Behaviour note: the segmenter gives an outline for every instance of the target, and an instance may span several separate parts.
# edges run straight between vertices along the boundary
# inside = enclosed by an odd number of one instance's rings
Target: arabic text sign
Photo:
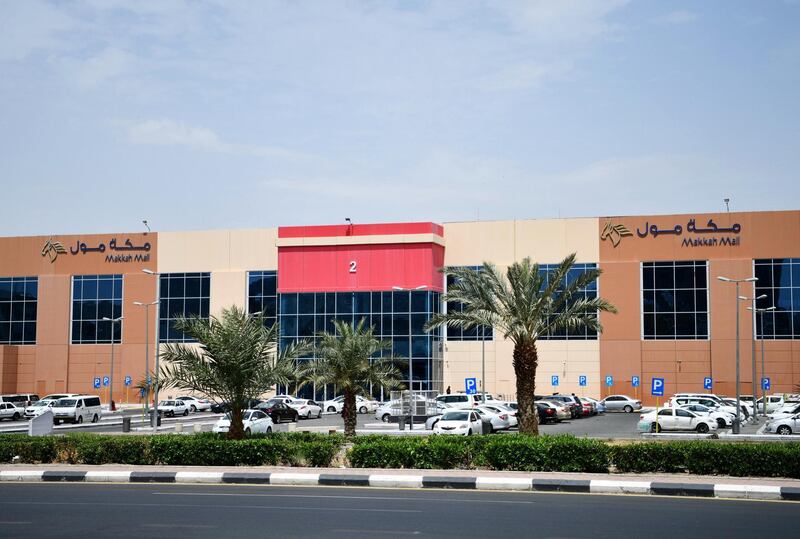
[[[465,378],[465,392],[468,394],[477,394],[477,382],[476,378]]]
[[[79,240],[67,250],[60,242],[49,239],[42,250],[42,256],[49,256],[51,263],[55,261],[59,255],[85,255],[89,253],[98,253],[105,254],[105,262],[149,262],[150,258],[151,243],[146,241],[141,245],[135,245],[129,237],[122,241],[118,241],[116,237],[112,237],[107,243],[99,242],[95,247]]]
[[[651,394],[654,396],[664,396],[665,380],[664,378],[653,378],[651,385]]]
[[[651,237],[656,238],[663,235],[682,236],[685,231],[686,235],[681,242],[681,246],[686,247],[738,246],[742,243],[739,235],[742,228],[738,222],[728,227],[720,226],[715,223],[713,219],[709,219],[705,226],[698,226],[697,220],[693,218],[688,220],[685,228],[680,223],[670,227],[661,228],[659,225],[646,222],[643,229],[636,228],[636,233],[639,238]],[[726,235],[721,237],[712,235]]]

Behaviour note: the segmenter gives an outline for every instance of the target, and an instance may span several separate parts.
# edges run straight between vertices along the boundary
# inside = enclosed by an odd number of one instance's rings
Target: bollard
[[[292,422],[287,424],[287,432],[295,432],[297,429],[297,423]]]
[[[183,424],[181,423],[177,423],[175,427],[175,431],[176,433],[180,433],[183,432]]]
[[[399,430],[401,431],[405,430],[405,426],[406,418],[403,416],[402,415],[399,419]]]
[[[195,433],[199,433],[202,432],[202,426],[199,424],[194,424],[193,426],[193,430]]]
[[[122,420],[122,431],[123,433],[127,433],[131,431],[131,417],[123,417]]]

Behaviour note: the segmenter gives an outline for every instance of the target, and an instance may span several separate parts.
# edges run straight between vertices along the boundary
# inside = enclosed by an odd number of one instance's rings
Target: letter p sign
[[[654,396],[664,396],[664,388],[665,384],[664,382],[664,378],[653,378],[651,386],[651,394]]]

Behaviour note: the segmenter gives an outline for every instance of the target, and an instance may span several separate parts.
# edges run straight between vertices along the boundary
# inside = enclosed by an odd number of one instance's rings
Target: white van
[[[457,393],[450,394],[441,394],[436,397],[436,401],[441,403],[447,407],[452,408],[465,408],[474,407],[482,404],[482,394],[480,393],[475,394]],[[487,403],[496,401],[491,394],[487,393],[486,398]]]
[[[98,422],[102,414],[100,397],[92,395],[81,395],[57,400],[51,409],[54,415],[54,424],[58,425],[63,421],[67,421],[80,424],[85,421]]]

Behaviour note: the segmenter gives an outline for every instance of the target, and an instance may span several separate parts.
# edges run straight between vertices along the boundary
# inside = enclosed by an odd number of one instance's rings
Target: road
[[[184,537],[200,538],[257,537],[369,538],[374,537],[505,537],[570,537],[613,538],[646,536],[650,539],[669,537],[693,538],[780,537],[793,534],[799,505],[791,502],[761,502],[706,499],[595,495],[346,488],[312,488],[265,486],[151,485],[105,485],[54,483],[50,484],[4,484],[0,505],[0,537],[113,537],[117,538]]]

